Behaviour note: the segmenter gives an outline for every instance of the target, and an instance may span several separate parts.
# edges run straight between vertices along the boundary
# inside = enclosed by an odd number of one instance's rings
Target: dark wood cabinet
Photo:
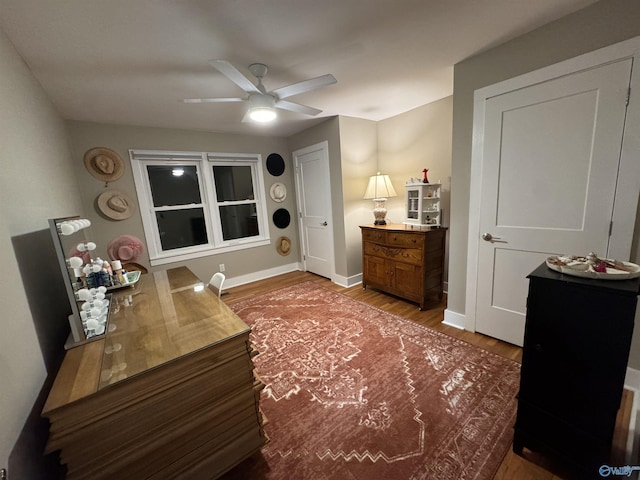
[[[578,478],[592,479],[599,478],[598,468],[609,463],[616,417],[621,401],[633,329],[640,280],[608,281],[586,279],[564,275],[551,270],[544,264],[529,275],[529,287],[518,409],[514,439],[514,451],[521,454],[523,447],[546,454],[560,461]]]
[[[443,294],[444,256],[446,228],[437,228],[424,230],[403,225],[387,225],[383,226],[361,226],[362,234],[363,274],[363,288],[369,286],[418,303],[423,310],[429,294],[436,294],[440,300]]]

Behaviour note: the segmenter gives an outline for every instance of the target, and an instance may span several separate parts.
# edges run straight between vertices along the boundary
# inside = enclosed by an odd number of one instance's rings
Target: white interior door
[[[331,196],[329,168],[328,146],[327,141],[292,153],[295,161],[297,196],[300,231],[304,270],[326,277],[331,279],[334,272],[333,249],[333,231],[331,215]]]
[[[602,256],[607,254],[631,70],[631,60],[624,60],[589,70],[572,74],[486,99],[481,181],[480,224],[478,251],[476,316],[476,331],[519,345],[523,342],[528,281],[525,276],[552,254],[587,254],[592,251]]]

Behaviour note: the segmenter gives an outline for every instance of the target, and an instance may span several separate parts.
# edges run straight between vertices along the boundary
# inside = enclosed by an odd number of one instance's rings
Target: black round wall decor
[[[274,212],[273,217],[273,221],[276,227],[283,229],[290,225],[290,215],[287,209],[281,208]]]
[[[282,175],[285,169],[285,164],[282,156],[276,153],[270,153],[267,158],[266,164],[268,172],[273,176],[278,176]]]

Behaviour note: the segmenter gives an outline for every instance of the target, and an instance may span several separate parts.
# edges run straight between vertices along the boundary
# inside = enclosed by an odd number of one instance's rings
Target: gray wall
[[[473,95],[475,90],[594,50],[635,36],[640,35],[640,3],[636,0],[605,0],[584,9],[455,65],[454,74],[451,229],[450,245],[451,257],[449,266],[450,276],[449,309],[459,313],[465,313],[465,294],[470,172],[473,122]]]
[[[402,223],[405,219],[405,195],[404,184],[409,178],[422,176],[422,168],[429,168],[429,177],[431,181],[441,180],[443,184],[444,225],[449,223],[452,122],[452,96],[378,122],[342,116],[328,120],[289,139],[289,148],[293,151],[327,140],[329,145],[336,269],[336,273],[349,281],[356,281],[362,272],[361,234],[359,226],[373,223],[373,201],[363,199],[369,177],[378,171],[389,175],[398,196],[387,200],[388,223]]]
[[[55,370],[68,329],[67,316],[70,312],[48,229],[47,218],[83,213],[82,204],[76,194],[78,187],[66,133],[65,124],[4,33],[0,29],[0,63],[2,71],[0,78],[0,157],[0,263],[4,267],[0,279],[0,304],[2,331],[0,341],[0,468],[9,465],[10,478],[41,478],[37,468],[42,458],[42,438],[37,426],[31,427],[32,422],[37,423],[43,400],[40,392],[47,379],[48,371]],[[48,280],[42,285],[32,280],[37,277]]]
[[[291,136],[288,140],[289,151],[293,153],[297,150],[304,148],[326,141],[328,142],[329,156],[329,179],[331,186],[332,215],[334,223],[333,227],[334,243],[335,274],[344,277],[350,276],[347,270],[344,223],[342,220],[344,213],[342,200],[343,196],[343,190],[341,168],[341,156],[340,123],[338,117],[333,117],[298,134]]]
[[[441,181],[441,207],[443,211],[443,226],[448,227],[450,222],[451,163],[453,96],[442,99],[379,122],[378,127],[378,158],[380,170],[389,175],[399,196],[388,200],[388,216],[395,224],[405,220],[405,192],[404,185],[409,178],[422,178],[422,170],[427,167],[429,182]],[[448,276],[448,257],[445,252],[445,281]]]
[[[350,285],[361,280],[362,266],[362,245],[360,225],[365,225],[373,223],[373,202],[363,198],[368,182],[369,177],[377,173],[378,123],[367,120],[340,116],[341,168],[343,190],[343,221],[345,235],[344,239],[347,273],[350,278]]]
[[[454,70],[452,181],[448,309],[464,315],[465,309],[468,222],[469,218],[469,196],[470,174],[473,120],[473,96],[474,90],[640,35],[640,3],[636,0],[605,0],[592,5],[497,47],[456,64]],[[636,337],[630,365],[640,369],[640,343]],[[638,231],[636,231],[635,255],[637,260],[637,244]]]
[[[188,267],[204,282],[208,281],[221,263],[225,263],[225,273],[230,281],[235,277],[297,263],[299,259],[295,210],[294,177],[286,142],[284,138],[226,134],[168,129],[99,124],[83,122],[67,122],[73,149],[73,157],[77,175],[81,182],[80,195],[90,220],[100,256],[107,259],[106,246],[116,236],[122,234],[132,234],[145,241],[144,233],[139,208],[129,219],[118,221],[107,219],[94,208],[96,198],[105,190],[104,183],[91,176],[84,167],[83,158],[85,151],[95,147],[106,147],[117,151],[126,164],[124,176],[109,184],[109,188],[126,192],[133,200],[137,200],[132,171],[128,153],[128,149],[223,152],[228,153],[257,153],[262,155],[271,244],[227,253],[215,254],[191,260],[162,265],[151,269],[165,269],[184,265]],[[265,168],[266,158],[271,153],[279,153],[285,160],[285,172],[279,177],[272,177]],[[292,221],[286,229],[280,229],[274,226],[271,217],[274,211],[281,207],[290,210]],[[274,202],[269,195],[269,187],[276,182],[284,183],[289,194],[283,203]],[[276,239],[284,234],[292,240],[292,253],[287,256],[280,256],[276,250]],[[147,251],[139,263],[150,267]]]

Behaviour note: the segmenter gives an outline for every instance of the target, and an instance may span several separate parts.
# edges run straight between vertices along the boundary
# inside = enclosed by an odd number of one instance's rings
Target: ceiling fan
[[[251,64],[248,69],[257,79],[257,84],[254,83],[226,60],[210,60],[210,65],[223,74],[248,94],[247,98],[194,98],[184,99],[183,103],[214,103],[237,102],[249,102],[249,108],[244,120],[248,118],[265,123],[276,118],[276,108],[314,116],[322,112],[321,110],[289,101],[285,99],[299,94],[337,83],[333,75],[328,74],[279,88],[268,92],[261,81],[268,72],[268,67],[260,63]]]

